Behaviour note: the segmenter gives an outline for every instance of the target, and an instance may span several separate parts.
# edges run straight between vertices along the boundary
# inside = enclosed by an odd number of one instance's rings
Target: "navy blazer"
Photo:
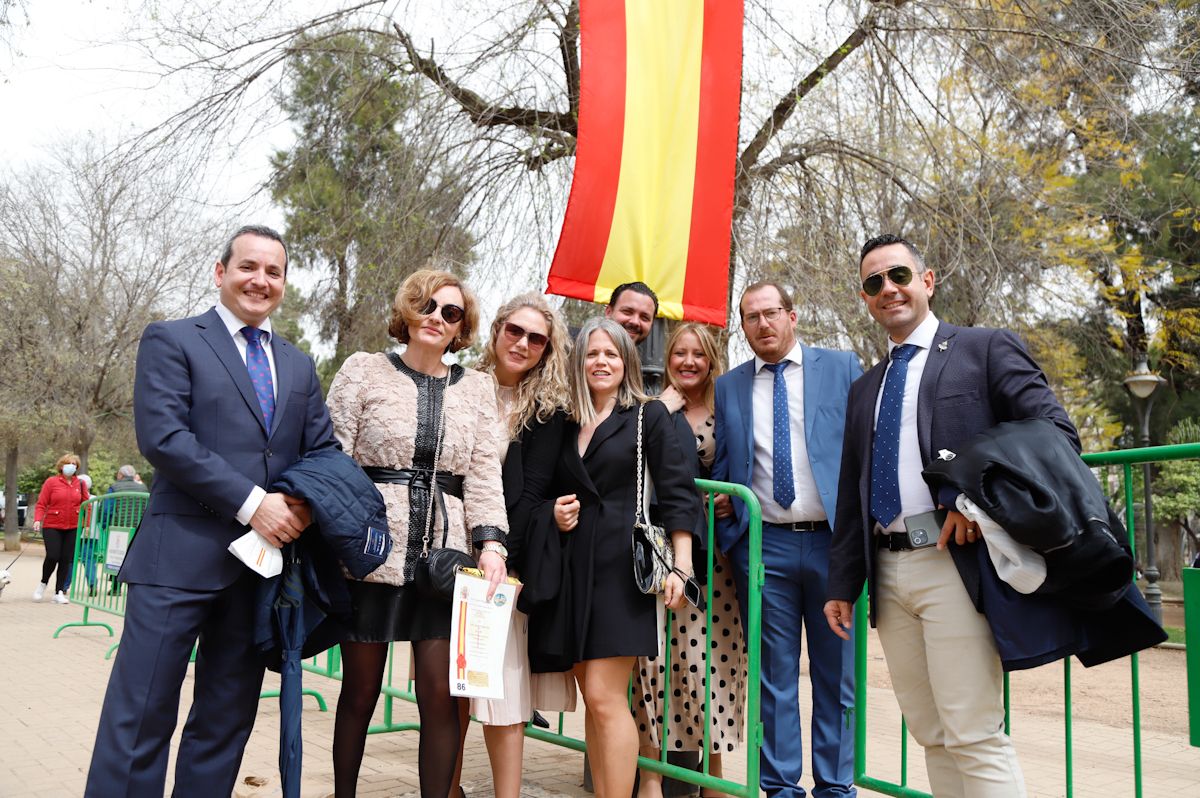
[[[958,327],[943,322],[939,325],[922,374],[918,397],[918,436],[923,466],[928,466],[937,450],[959,448],[977,434],[1003,421],[1045,417],[1065,433],[1077,453],[1081,448],[1076,430],[1049,386],[1044,374],[1013,332],[998,329]],[[873,594],[874,550],[869,506],[871,463],[875,406],[888,362],[885,358],[850,386],[840,478],[840,496],[830,558],[828,598],[855,602],[866,580]],[[982,608],[977,544],[962,545],[950,544],[951,554],[976,609]],[[874,624],[875,601],[872,595],[871,618]]]
[[[833,527],[838,503],[839,469],[842,457],[843,431],[846,418],[846,396],[852,382],[863,373],[857,356],[849,352],[801,346],[804,394],[804,431],[809,461],[830,526]],[[755,361],[751,359],[718,378],[715,384],[715,433],[716,451],[712,474],[714,480],[750,486],[752,476],[754,449],[754,429],[752,391]],[[718,547],[727,553],[748,530],[749,517],[743,502],[735,498],[733,502],[735,517],[718,521],[716,532]]]
[[[196,317],[150,324],[143,333],[137,356],[134,396],[134,422],[139,448],[156,473],[145,512],[119,574],[124,581],[195,590],[217,590],[232,584],[246,568],[226,550],[229,544],[247,530],[234,517],[254,486],[270,487],[287,467],[311,450],[337,446],[312,359],[278,335],[270,336],[276,372],[276,409],[268,431],[245,364],[229,332],[214,308]]]

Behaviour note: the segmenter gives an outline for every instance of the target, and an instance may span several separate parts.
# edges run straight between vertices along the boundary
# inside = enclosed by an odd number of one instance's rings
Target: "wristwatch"
[[[492,540],[490,541],[485,541],[482,545],[482,551],[489,552],[493,552],[499,555],[502,559],[507,560],[508,556],[508,550],[504,545],[497,541]]]

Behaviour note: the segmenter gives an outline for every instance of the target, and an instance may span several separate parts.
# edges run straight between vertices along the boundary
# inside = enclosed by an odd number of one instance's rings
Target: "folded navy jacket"
[[[302,656],[308,658],[344,640],[345,622],[351,610],[346,574],[359,580],[383,564],[393,547],[388,528],[384,500],[375,485],[352,458],[335,448],[324,448],[308,454],[289,467],[270,488],[308,501],[314,523],[295,541],[284,547],[284,571],[278,576],[263,580],[257,595],[255,644],[267,657],[268,667],[278,669],[284,649],[300,647],[301,641],[287,640],[288,632],[282,629],[277,611],[282,599],[295,602],[295,596],[282,596],[285,583],[300,594],[304,618],[303,627]]]
[[[1029,668],[1073,654],[1087,667],[1109,661],[1160,643],[1167,638],[1133,581],[1133,558],[1124,527],[1107,502],[1098,481],[1075,450],[1070,440],[1052,423],[1042,418],[999,423],[954,450],[941,450],[922,474],[935,493],[946,487],[966,495],[1017,542],[1041,553],[1046,560],[1047,578],[1033,594],[1020,594],[999,578],[984,547],[973,543],[980,574],[980,611],[988,618],[1005,670]]]

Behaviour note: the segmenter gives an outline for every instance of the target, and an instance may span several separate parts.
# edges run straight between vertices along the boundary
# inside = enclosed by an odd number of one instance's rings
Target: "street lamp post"
[[[1131,396],[1140,432],[1140,445],[1147,448],[1150,444],[1150,425],[1151,411],[1158,387],[1167,382],[1148,368],[1147,358],[1144,353],[1139,355],[1136,367],[1124,380],[1124,386]],[[1162,624],[1162,592],[1158,585],[1159,570],[1157,565],[1152,507],[1151,464],[1146,461],[1143,465],[1144,510],[1146,543],[1145,550],[1146,565],[1145,574],[1147,585],[1145,596],[1148,604],[1156,620]]]

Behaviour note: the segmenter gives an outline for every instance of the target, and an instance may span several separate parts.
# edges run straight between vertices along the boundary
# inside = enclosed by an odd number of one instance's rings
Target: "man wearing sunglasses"
[[[789,291],[775,282],[759,282],[747,287],[739,306],[742,330],[755,356],[717,379],[715,391],[715,456],[712,478],[751,486],[762,507],[762,559],[766,577],[762,592],[762,719],[764,725],[760,785],[771,797],[802,798],[803,734],[799,710],[801,630],[806,640],[813,699],[811,753],[814,798],[853,796],[853,736],[845,724],[845,713],[853,705],[853,648],[830,631],[823,615],[833,520],[836,505],[846,398],[851,382],[863,372],[853,353],[807,347],[795,339],[797,317]],[[719,521],[716,542],[730,556],[744,626],[746,621],[749,563],[748,512],[743,502],[733,499],[734,517]]]
[[[1002,668],[993,636],[980,607],[980,533],[955,507],[956,494],[933,495],[920,473],[935,456],[945,458],[977,434],[1003,421],[1046,417],[1080,449],[1077,433],[1044,376],[1015,334],[1005,330],[957,327],[939,321],[930,309],[936,278],[911,242],[890,234],[867,240],[860,254],[861,296],[870,314],[888,333],[889,356],[855,382],[849,392],[840,488],[825,610],[831,630],[849,640],[853,604],[866,580],[870,595],[870,621],[877,627],[898,702],[914,738],[923,746],[933,795],[979,798],[1016,798],[1027,794],[1014,747],[1003,731]],[[924,538],[908,530],[930,529],[927,546]]]

